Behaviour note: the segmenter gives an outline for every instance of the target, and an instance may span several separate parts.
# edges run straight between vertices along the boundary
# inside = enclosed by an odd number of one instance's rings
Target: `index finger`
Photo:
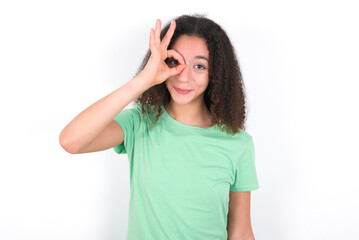
[[[178,60],[179,63],[183,65],[185,64],[185,61],[183,57],[180,53],[173,49],[169,50],[167,52],[167,57],[170,58],[176,58],[174,59]]]
[[[169,28],[166,34],[162,40],[161,46],[162,45],[163,45],[167,48],[174,33],[176,26],[176,22],[173,20],[172,20]]]

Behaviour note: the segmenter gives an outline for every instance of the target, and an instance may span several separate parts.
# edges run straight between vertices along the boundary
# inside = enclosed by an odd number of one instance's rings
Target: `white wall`
[[[249,112],[247,130],[254,138],[256,149],[256,163],[260,189],[252,193],[252,223],[255,236],[259,240],[358,239],[358,149],[358,111],[359,53],[358,14],[353,1],[234,1],[230,4],[226,1],[130,1],[125,4],[118,1],[1,1],[0,6],[0,122],[1,144],[0,165],[0,239],[9,240],[63,240],[126,239],[129,193],[129,178],[127,156],[115,154],[114,150],[78,155],[67,154],[59,145],[58,138],[63,127],[85,108],[124,84],[133,77],[147,49],[150,29],[158,18],[165,22],[178,15],[197,12],[204,13],[223,26],[230,36],[237,51],[247,90]]]

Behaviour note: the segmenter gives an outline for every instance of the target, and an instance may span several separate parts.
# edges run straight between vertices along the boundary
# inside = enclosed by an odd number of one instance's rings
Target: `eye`
[[[178,65],[179,65],[179,63],[176,59],[172,58],[167,58],[165,61],[166,64],[170,67],[174,67]]]
[[[200,70],[204,70],[206,68],[202,65],[198,64],[199,65],[195,65],[195,68]]]

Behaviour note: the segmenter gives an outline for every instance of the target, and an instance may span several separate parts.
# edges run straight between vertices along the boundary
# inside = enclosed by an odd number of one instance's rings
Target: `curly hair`
[[[221,130],[233,135],[240,131],[240,129],[245,130],[244,126],[246,115],[244,83],[235,51],[226,33],[218,24],[202,15],[196,14],[192,15],[183,15],[174,19],[176,22],[176,28],[168,48],[170,50],[178,38],[182,35],[202,37],[205,41],[209,52],[209,82],[204,95],[204,101],[206,106],[213,116],[211,125],[217,125]],[[154,86],[145,91],[134,100],[135,103],[140,103],[142,113],[158,113],[153,123],[157,122],[162,113],[161,105],[166,105],[172,99],[164,81],[163,83]],[[137,75],[143,70],[150,57],[151,53],[149,49],[143,60],[142,64],[137,71]],[[169,21],[162,30],[160,37],[162,41],[170,25]]]

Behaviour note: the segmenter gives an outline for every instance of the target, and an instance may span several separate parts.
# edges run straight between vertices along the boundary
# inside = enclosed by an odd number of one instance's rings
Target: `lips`
[[[180,89],[175,87],[175,89],[178,93],[182,94],[186,94],[192,90]]]

